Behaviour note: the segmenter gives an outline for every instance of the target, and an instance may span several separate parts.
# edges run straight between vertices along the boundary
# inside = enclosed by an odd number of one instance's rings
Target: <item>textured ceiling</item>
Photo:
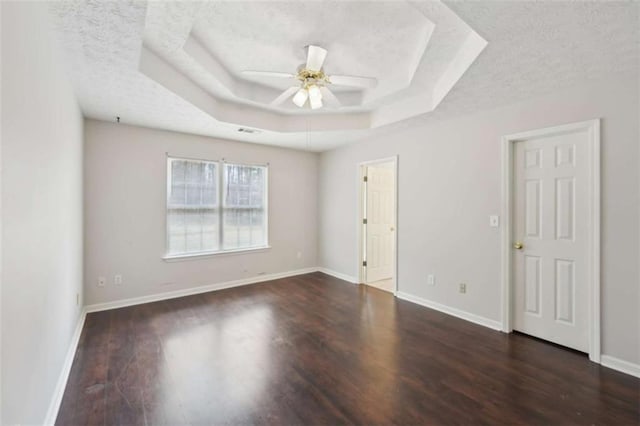
[[[640,3],[628,1],[599,1],[587,2],[561,1],[525,2],[452,2],[447,5],[475,28],[479,33],[490,40],[489,45],[439,107],[443,118],[452,113],[464,113],[480,109],[492,108],[553,91],[585,80],[602,78],[613,73],[638,70],[640,58]]]
[[[139,72],[142,43],[163,40],[154,50],[177,55],[192,29],[224,63],[233,78],[244,67],[284,70],[305,58],[299,47],[324,34],[319,28],[310,29],[307,36],[302,26],[285,22],[296,13],[283,16],[278,12],[283,3],[264,3],[261,12],[271,25],[266,30],[256,25],[255,17],[250,18],[253,29],[240,20],[252,9],[238,2],[207,3],[185,2],[126,2],[68,1],[51,3],[54,20],[67,55],[70,74],[84,115],[110,121],[118,114],[126,123],[246,141],[322,151],[409,123],[399,123],[373,130],[306,132],[262,132],[254,135],[237,133],[237,125],[224,124]],[[415,2],[416,13],[440,13],[440,23],[458,16],[489,43],[487,47],[434,111],[409,121],[413,123],[504,105],[561,88],[578,81],[601,78],[611,73],[638,69],[638,2],[521,2],[474,1],[470,2],[446,2],[449,9],[432,10],[440,2]],[[407,15],[397,1],[371,10],[366,21],[341,22],[334,6],[367,8],[379,2],[312,2],[314,8],[322,4],[322,18],[329,22],[335,17],[332,31],[344,31],[345,37],[335,36],[326,67],[335,67],[335,72],[367,74],[366,69],[397,82],[407,78],[410,57],[417,49],[408,35],[420,28],[420,20]],[[383,50],[393,56],[393,46],[400,43],[397,58],[377,62],[370,38],[376,26],[369,24],[372,19],[387,30],[407,24],[408,30],[390,37]],[[435,51],[427,46],[422,64],[416,68],[415,81],[430,82],[451,59],[452,52]],[[350,50],[340,44],[344,37],[357,41],[367,54],[355,60]],[[216,44],[207,38],[207,23],[226,23],[217,33]],[[212,92],[219,90],[202,73],[198,85]],[[442,35],[437,24],[432,37],[456,37],[456,29]],[[267,56],[250,53],[251,38]],[[291,26],[292,43],[284,48],[281,41],[289,35],[287,25]],[[408,94],[401,92],[383,98],[389,101],[401,99]],[[154,28],[162,37],[149,36],[149,30]],[[449,17],[443,10],[456,12]],[[244,34],[236,40],[232,34]],[[231,54],[235,49],[243,54]]]
[[[306,61],[305,44],[319,44],[329,51],[323,68],[329,73],[346,75],[379,76],[379,83],[375,91],[382,94],[387,94],[398,86],[408,85],[424,50],[432,25],[426,18],[405,2],[378,2],[364,8],[360,2],[217,2],[205,4],[201,9],[200,18],[194,21],[193,35],[201,40],[234,75],[241,76],[241,70],[268,70],[294,73],[298,66]],[[289,86],[275,79],[255,79],[283,90]]]
[[[363,129],[380,126],[433,110],[486,45],[485,41],[439,0],[413,2],[399,1],[355,2],[351,1],[320,2],[316,1],[172,2],[148,2],[140,65],[141,72],[205,111],[218,121],[282,132],[310,131],[316,133],[330,130]],[[330,76],[334,74],[359,75],[377,78],[378,86],[369,90],[330,86],[343,106],[313,111],[295,107],[290,100],[276,106],[270,105],[283,91],[300,83],[293,79],[246,77],[241,71],[254,70],[294,73],[305,62],[307,44],[320,45],[329,51],[323,70]]]

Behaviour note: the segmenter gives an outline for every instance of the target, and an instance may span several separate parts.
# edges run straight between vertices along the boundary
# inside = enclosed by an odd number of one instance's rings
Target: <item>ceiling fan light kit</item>
[[[312,110],[323,108],[323,97],[334,107],[341,106],[340,102],[327,86],[332,84],[344,86],[364,88],[374,88],[377,84],[377,79],[366,77],[326,75],[322,67],[328,52],[319,46],[309,45],[307,49],[307,59],[306,64],[301,66],[296,74],[264,71],[243,71],[245,75],[273,77],[295,78],[300,81],[300,86],[294,86],[286,90],[282,94],[272,101],[270,105],[275,106],[281,105],[285,100],[293,96],[292,101],[296,106],[303,108],[308,103]]]
[[[304,88],[300,88],[294,96],[292,100],[294,104],[298,106],[299,107],[303,107],[305,104],[309,96],[308,91]]]
[[[314,84],[311,84],[307,89],[307,90],[309,94],[309,100],[311,109],[317,109],[322,107],[323,106],[322,101],[322,95],[318,86]]]

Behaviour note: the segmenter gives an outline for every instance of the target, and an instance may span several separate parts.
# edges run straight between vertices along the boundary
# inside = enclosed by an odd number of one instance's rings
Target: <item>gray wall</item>
[[[44,421],[80,312],[76,298],[82,299],[82,118],[71,89],[58,62],[57,47],[52,46],[45,3],[17,2],[2,2],[2,185],[2,248],[1,269],[2,291],[2,424],[40,424]]]
[[[399,216],[398,221],[399,291],[498,321],[501,314],[500,259],[500,230],[488,227],[488,216],[501,211],[501,137],[506,134],[601,117],[602,121],[602,309],[603,354],[640,364],[639,216],[639,180],[638,75],[614,75],[604,81],[593,81],[545,96],[491,111],[485,111],[449,120],[420,124],[417,120],[402,129],[322,154],[320,163],[319,234],[319,266],[357,277],[356,173],[358,162],[399,154]],[[467,282],[467,295],[457,293],[458,282]],[[425,285],[429,273],[436,274],[436,286]]]
[[[262,273],[271,274],[317,266],[317,176],[318,154],[260,145],[218,140],[211,138],[91,120],[85,121],[85,287],[87,304],[101,303],[253,277]],[[166,153],[175,156],[254,163],[269,163],[269,233],[271,249],[239,254],[224,254],[211,257],[177,262],[162,261],[165,249]],[[113,284],[114,274],[123,274],[124,285],[118,286]],[[108,278],[106,287],[96,287],[99,275]]]

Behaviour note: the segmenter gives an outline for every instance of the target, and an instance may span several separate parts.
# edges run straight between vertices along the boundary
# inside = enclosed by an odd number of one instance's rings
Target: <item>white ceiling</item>
[[[367,76],[372,75],[380,76],[378,86],[375,90],[377,96],[388,94],[398,87],[408,85],[420,60],[433,24],[405,2],[374,3],[367,7],[358,2],[325,3],[321,2],[274,3],[266,2],[217,2],[203,4],[199,19],[194,20],[193,33],[236,76],[240,76],[242,70],[267,70],[293,73],[306,60],[305,44],[319,44],[330,51],[323,68],[329,73]],[[282,90],[292,85],[277,79],[254,79]],[[166,7],[166,3],[162,5],[153,4],[153,9]]]
[[[373,75],[381,81],[377,91],[362,94],[360,104],[340,111],[324,111],[320,114],[337,123],[365,122],[364,113],[389,112],[394,105],[402,105],[401,111],[438,105],[435,110],[413,119],[412,123],[499,106],[555,90],[576,81],[599,78],[613,72],[638,69],[638,4],[629,2],[447,2],[447,6],[435,1],[392,2],[142,2],[65,1],[50,4],[67,55],[70,74],[85,116],[109,121],[120,115],[125,123],[245,141],[321,151],[403,125],[407,122],[367,130],[301,131],[299,123],[292,131],[263,131],[254,135],[237,132],[239,124],[225,124],[232,108],[269,120],[272,113],[306,122],[317,117],[291,110],[276,111],[265,106],[271,95],[287,87],[278,82],[250,81],[241,77],[243,68],[291,72],[304,60],[304,44],[319,43],[329,50],[325,69],[330,73]],[[432,96],[435,84],[442,79],[465,38],[473,30],[489,43],[450,91],[444,90],[444,100],[425,106],[424,99]],[[177,96],[174,82],[183,79],[195,85]],[[208,111],[202,107],[209,99],[221,101],[218,110]],[[194,42],[200,43],[208,54],[197,57],[197,45],[188,53],[184,52]],[[205,66],[223,65],[224,72],[213,72]],[[170,64],[170,68],[150,67],[150,64]],[[342,93],[346,100],[357,93]]]
[[[312,132],[317,137],[326,131],[374,128],[433,110],[486,45],[485,41],[440,1],[350,2],[291,1],[287,2],[152,2],[148,3],[139,71],[206,112],[218,121],[278,132]],[[311,43],[320,45],[330,50],[324,68],[331,76],[334,72],[378,78],[378,87],[358,92],[338,92],[343,108],[312,111],[295,107],[290,101],[274,107],[268,104],[296,81],[291,79],[256,82],[242,76],[242,70],[267,70],[293,73],[305,58],[304,46]]]

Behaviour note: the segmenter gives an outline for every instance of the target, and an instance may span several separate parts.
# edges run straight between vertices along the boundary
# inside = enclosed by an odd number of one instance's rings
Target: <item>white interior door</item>
[[[394,171],[391,167],[367,166],[366,203],[366,273],[366,282],[372,282],[392,278],[393,258],[394,190]]]
[[[589,351],[588,318],[589,290],[588,286],[589,222],[588,141],[589,135],[585,129],[562,134],[515,142],[514,161],[514,222],[513,233],[514,243],[513,270],[514,276],[513,319],[514,329],[556,343],[585,352]]]

